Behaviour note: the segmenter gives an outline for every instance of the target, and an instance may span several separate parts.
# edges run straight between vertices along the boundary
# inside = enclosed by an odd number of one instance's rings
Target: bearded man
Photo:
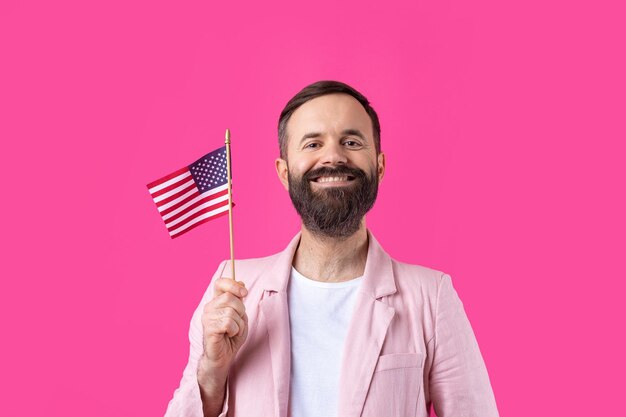
[[[277,173],[302,220],[301,230],[283,251],[269,257],[236,261],[241,282],[230,279],[226,260],[220,264],[190,324],[190,355],[180,385],[169,405],[165,416],[359,417],[428,416],[432,405],[439,417],[491,417],[499,415],[482,355],[459,298],[448,274],[421,266],[404,264],[389,257],[366,227],[365,216],[375,202],[378,186],[385,173],[385,157],[381,150],[379,118],[367,99],[352,87],[336,81],[321,81],[305,87],[289,101],[280,116],[278,128],[280,156],[275,162]]]

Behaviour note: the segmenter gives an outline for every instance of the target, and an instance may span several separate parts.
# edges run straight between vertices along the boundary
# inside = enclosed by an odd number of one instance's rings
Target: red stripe
[[[188,202],[197,197],[200,194],[195,194],[191,196],[190,196],[170,207],[160,212],[162,216],[164,216],[174,211]],[[228,191],[227,189],[215,194],[214,194],[208,197],[219,196],[224,195]]]
[[[187,176],[189,177],[185,177],[178,181],[162,189],[151,194],[153,198],[159,197],[160,196],[175,189],[184,184],[190,180],[194,179],[193,178],[192,176]]]
[[[222,190],[224,191],[211,195],[207,196],[199,200],[183,210],[172,217],[164,221],[168,223],[173,221],[184,215],[190,211],[201,205],[211,201],[224,195],[228,193],[228,190]],[[162,213],[162,217],[163,216],[167,215]]]
[[[185,167],[178,170],[173,173],[152,182],[147,185],[149,189],[160,184],[161,183],[165,182],[188,171],[188,167]]]
[[[199,195],[201,195],[198,193],[194,193],[179,202],[168,208],[160,212],[161,215],[164,216],[177,209],[195,198]]]
[[[160,207],[170,202],[175,200],[188,192],[192,190],[195,190],[195,195],[199,194],[199,193],[195,184],[194,182],[193,184],[191,184],[187,187],[176,193],[157,203],[156,202],[157,207]]]
[[[172,239],[178,237],[191,230],[198,226],[214,219],[220,217],[229,213],[228,211],[224,211],[224,212],[219,213],[206,219],[204,219],[198,222],[186,229],[182,231],[181,232],[171,236]]]
[[[224,206],[228,206],[228,200],[214,204],[208,207],[204,208],[191,216],[187,218],[183,221],[175,225],[171,226],[166,229],[170,232],[179,228],[190,222],[196,218],[211,211]]]

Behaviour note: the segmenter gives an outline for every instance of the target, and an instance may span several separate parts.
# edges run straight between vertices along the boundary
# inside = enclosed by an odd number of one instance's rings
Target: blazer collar
[[[290,275],[294,255],[298,247],[301,236],[301,232],[298,232],[292,239],[288,245],[283,251],[276,254],[274,261],[270,266],[263,283],[265,291],[278,292],[286,292]]]
[[[374,299],[378,299],[384,296],[392,294],[397,291],[394,278],[391,258],[383,249],[370,231],[368,229],[368,251],[362,287],[362,291],[370,296]]]
[[[376,299],[395,293],[397,291],[393,274],[391,258],[382,248],[369,229],[367,230],[368,240],[368,250],[361,291]],[[264,285],[264,290],[276,292],[286,292],[291,271],[293,259],[301,238],[301,232],[298,232],[283,251],[278,253],[268,273]]]

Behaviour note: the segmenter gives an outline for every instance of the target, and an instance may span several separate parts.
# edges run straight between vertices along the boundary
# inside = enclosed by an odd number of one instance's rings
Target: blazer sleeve
[[[453,287],[450,276],[445,274],[440,279],[437,295],[437,301],[434,336],[429,343],[433,343],[433,360],[429,378],[430,394],[437,417],[498,417],[498,411],[486,368],[473,331],[457,293]]]
[[[202,327],[201,318],[204,306],[207,303],[213,298],[213,283],[216,278],[220,277],[227,261],[222,261],[214,275],[200,303],[192,315],[189,332],[190,350],[188,362],[184,369],[182,378],[178,387],[175,391],[173,397],[170,401],[166,410],[165,417],[203,417],[202,403],[201,399],[199,386],[197,380],[197,368],[199,360],[202,354],[203,345],[202,338]],[[229,389],[227,383],[226,394],[222,411],[217,417],[226,417],[228,409]]]

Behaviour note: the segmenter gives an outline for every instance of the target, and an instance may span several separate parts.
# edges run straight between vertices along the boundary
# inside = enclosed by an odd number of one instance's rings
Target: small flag
[[[228,188],[226,146],[222,146],[189,165],[147,185],[150,193],[164,221],[171,238],[175,238],[197,226],[228,212]]]

